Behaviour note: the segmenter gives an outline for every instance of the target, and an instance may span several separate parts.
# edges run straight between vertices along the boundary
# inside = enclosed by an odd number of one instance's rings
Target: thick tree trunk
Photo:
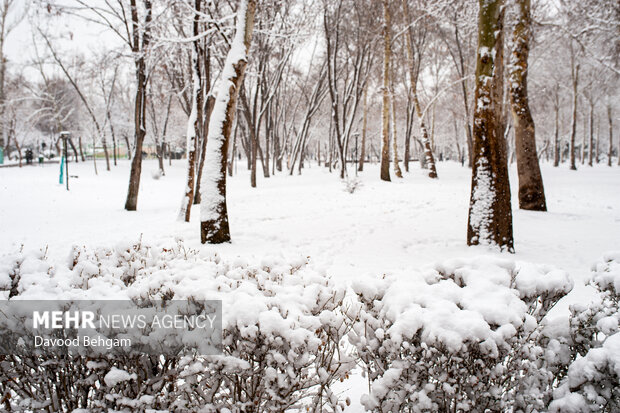
[[[506,147],[503,135],[498,133],[502,130],[500,111],[502,102],[496,100],[499,94],[498,90],[502,88],[501,67],[501,58],[497,52],[503,47],[500,43],[503,16],[502,7],[503,0],[479,0],[480,7],[478,26],[479,30],[476,75],[475,103],[473,138],[474,154],[467,240],[468,245],[496,245],[502,250],[513,252],[512,214],[510,200],[510,190],[506,160]]]
[[[242,0],[238,10],[236,33],[224,65],[215,104],[209,126],[209,132],[207,149],[205,161],[211,169],[203,174],[202,181],[203,194],[201,202],[201,243],[221,243],[230,241],[230,234],[226,202],[226,172],[228,156],[228,146],[236,112],[236,105],[238,93],[242,83],[250,47],[256,6],[256,0]]]
[[[510,79],[510,94],[515,135],[515,147],[519,184],[519,205],[521,209],[541,211],[546,211],[546,202],[543,182],[537,155],[535,129],[534,121],[530,111],[527,87],[529,44],[531,32],[530,0],[517,0],[518,12],[517,21],[514,27],[513,36],[513,44]]]
[[[414,65],[413,44],[413,35],[410,21],[408,4],[407,0],[402,0],[404,18],[407,25],[406,48],[407,48],[408,62],[410,76],[412,97],[417,116],[418,124],[422,137],[422,144],[424,149],[425,161],[429,171],[428,176],[431,178],[438,178],[433,154],[428,133],[419,101],[417,93],[417,79],[415,75]]]
[[[390,23],[389,4],[389,0],[383,0],[383,11],[384,15],[383,28],[384,52],[383,77],[382,124],[382,144],[381,155],[380,178],[385,181],[390,181],[389,164],[389,144],[390,140],[389,133],[389,112],[390,108],[389,85],[389,74],[391,47],[391,43],[389,30]]]
[[[576,150],[575,145],[576,133],[577,113],[578,91],[579,63],[575,65],[573,65],[572,72],[573,101],[572,114],[571,132],[569,153],[570,159],[570,170],[577,170],[576,166],[575,157],[575,152]]]

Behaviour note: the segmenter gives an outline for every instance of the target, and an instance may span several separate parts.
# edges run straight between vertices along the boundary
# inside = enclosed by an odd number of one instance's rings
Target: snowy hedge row
[[[606,255],[603,260],[593,267],[593,275],[590,282],[597,290],[597,300],[589,305],[571,305],[571,324],[570,333],[571,359],[575,359],[568,368],[567,375],[555,393],[555,399],[550,406],[550,412],[620,412],[620,308],[620,253]]]
[[[150,410],[259,412],[282,411],[342,411],[346,404],[333,389],[333,383],[347,379],[358,362],[369,381],[369,393],[361,399],[366,410],[383,412],[486,411],[565,412],[618,411],[620,366],[619,300],[620,282],[620,254],[610,255],[594,267],[592,283],[598,290],[599,300],[591,305],[572,306],[570,323],[551,323],[546,314],[573,286],[566,273],[548,267],[488,258],[449,261],[420,272],[354,283],[352,295],[303,258],[283,263],[280,259],[252,265],[242,261],[226,262],[215,253],[187,248],[180,240],[165,246],[150,246],[142,242],[110,248],[73,247],[66,263],[53,265],[44,251],[0,257],[0,295],[12,299],[145,299],[222,299],[224,355],[204,357],[103,357],[86,359],[5,357],[0,363],[1,404],[16,411],[45,408],[54,411],[72,411],[76,409],[142,411]]]
[[[226,264],[218,255],[189,249],[181,241],[166,247],[152,247],[141,242],[112,249],[73,247],[67,264],[55,268],[42,252],[2,257],[0,288],[12,299],[86,299],[93,298],[124,299],[219,299],[223,301],[223,355],[203,357],[111,357],[68,359],[57,357],[48,359],[7,356],[0,364],[0,392],[6,396],[3,402],[18,411],[46,408],[52,411],[71,411],[75,409],[143,411],[150,409],[193,412],[199,411],[270,412],[291,408],[321,411],[341,409],[344,404],[330,389],[333,382],[345,378],[356,363],[343,350],[343,340],[348,328],[341,310],[345,289],[336,285],[325,275],[312,269],[306,258],[285,264],[267,261],[255,266],[239,261]]]
[[[371,385],[371,393],[361,401],[367,410],[387,412],[408,411],[419,412],[446,411],[527,411],[543,409],[551,396],[554,378],[558,374],[559,342],[546,334],[544,320],[548,310],[573,287],[566,273],[533,266],[515,267],[512,262],[489,259],[479,259],[474,261],[452,261],[422,273],[396,279],[385,278],[372,284],[357,284],[353,286],[360,302],[359,315],[348,338],[355,346]]]

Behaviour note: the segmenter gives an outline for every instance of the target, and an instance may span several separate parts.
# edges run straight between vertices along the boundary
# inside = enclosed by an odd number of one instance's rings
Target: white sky
[[[64,52],[70,52],[84,54],[103,51],[122,45],[121,41],[115,34],[101,26],[73,17],[55,17],[50,20],[51,24],[49,31],[53,36],[62,36],[62,40],[54,40],[54,45]],[[28,78],[37,77],[37,71],[28,66],[34,59],[36,55],[33,45],[33,35],[36,31],[34,25],[36,21],[43,21],[46,25],[47,16],[41,17],[33,17],[34,6],[26,0],[17,4],[18,8],[9,13],[17,17],[27,11],[27,14],[22,20],[9,34],[5,41],[4,54],[9,63],[8,69],[13,72],[22,71]],[[46,47],[39,38],[38,48],[40,55],[48,55]]]

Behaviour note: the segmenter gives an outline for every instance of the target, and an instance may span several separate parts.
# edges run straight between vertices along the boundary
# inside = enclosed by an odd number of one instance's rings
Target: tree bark
[[[200,136],[201,131],[202,111],[202,82],[200,74],[199,47],[199,40],[194,40],[191,54],[193,91],[192,94],[192,106],[187,126],[187,172],[186,187],[179,214],[178,219],[186,222],[190,221],[191,212],[194,196],[196,169],[197,142]],[[197,37],[199,33],[199,27],[200,0],[195,0],[194,6],[196,10],[193,22],[193,36]]]
[[[554,162],[553,166],[558,168],[560,160],[560,153],[559,130],[559,112],[560,108],[559,103],[559,94],[556,86],[555,94],[554,107],[555,113],[554,136]]]
[[[389,76],[390,58],[391,50],[389,28],[390,23],[389,4],[389,0],[383,0],[383,12],[384,16],[383,27],[384,53],[383,76],[383,88],[382,92],[383,98],[382,105],[382,141],[380,179],[386,181],[390,181],[389,164],[389,144],[390,140],[389,133],[389,112],[390,108],[389,85]]]
[[[205,162],[212,168],[208,173],[204,173],[202,179],[203,196],[201,202],[201,242],[218,244],[231,241],[226,202],[226,173],[228,157],[228,146],[236,112],[236,104],[239,90],[242,84],[251,42],[256,4],[256,0],[241,0],[238,12],[236,31],[232,44],[224,65],[214,108],[209,124],[209,134]]]
[[[515,135],[515,147],[519,185],[519,205],[521,209],[540,211],[546,211],[546,202],[542,177],[539,164],[536,145],[535,126],[529,106],[529,101],[527,87],[529,45],[531,33],[531,23],[530,0],[517,0],[518,13],[517,20],[513,30],[513,44],[510,80],[510,94]]]
[[[363,113],[362,126],[362,134],[361,149],[359,159],[358,172],[362,172],[364,167],[365,153],[366,142],[367,124],[367,95],[368,83],[364,89]]]
[[[83,152],[82,139],[81,135],[80,137],[79,135],[78,140],[79,152],[82,162],[85,162],[85,156]]]
[[[410,23],[408,3],[407,0],[403,0],[402,3],[405,22],[408,26],[407,28],[406,45],[409,67],[411,86],[412,99],[414,104],[417,116],[418,124],[422,137],[422,143],[424,150],[425,160],[429,170],[428,176],[431,178],[438,178],[433,154],[426,125],[424,121],[422,112],[417,93],[417,77],[415,77],[413,47],[413,35]]]
[[[503,0],[479,0],[480,7],[478,25],[478,46],[476,72],[475,103],[473,138],[474,154],[467,240],[468,245],[493,245],[510,252],[514,252],[512,226],[512,213],[510,201],[510,190],[506,157],[506,147],[503,135],[499,133],[503,128],[500,112],[502,102],[497,100],[499,94],[498,90],[502,88],[501,66],[502,60],[498,53],[501,48],[501,36],[503,12],[502,10]]]
[[[594,103],[592,102],[590,103],[589,122],[589,134],[588,157],[588,166],[593,167],[594,147]]]
[[[213,96],[208,96],[206,106],[204,110],[206,111],[203,122],[204,127],[203,129],[201,143],[201,149],[196,182],[196,187],[194,197],[194,204],[200,204],[201,200],[201,187],[200,189],[201,181],[202,173],[203,173],[206,151],[209,122],[215,100]],[[207,85],[204,86],[207,87],[209,82],[207,76]],[[234,155],[235,149],[233,145],[233,157]],[[232,168],[231,171],[232,174]]]
[[[575,145],[576,133],[577,113],[578,91],[578,86],[579,70],[580,68],[578,63],[575,65],[573,61],[572,68],[572,79],[573,97],[572,118],[571,131],[570,146],[569,150],[570,162],[570,170],[577,170],[576,166],[575,157]]]
[[[151,1],[147,0],[144,2],[146,15],[144,25],[138,20],[138,9],[135,0],[131,0],[131,15],[133,42],[133,48],[137,85],[134,109],[135,149],[135,153],[132,160],[125,209],[129,211],[136,211],[137,205],[141,173],[143,143],[146,133],[145,117],[147,80],[145,54],[150,41],[150,25],[152,14],[152,6]],[[142,30],[142,39],[140,44],[140,30]]]
[[[608,120],[609,126],[609,138],[608,159],[608,166],[610,167],[612,166],[613,144],[613,132],[612,115],[612,111],[611,104],[608,104],[607,109]],[[619,164],[620,162],[620,147],[619,149]]]
[[[393,87],[390,91],[391,98],[392,130],[393,155],[394,168],[394,172],[397,178],[402,178],[403,176],[399,164],[397,145],[398,144],[397,139],[396,117],[395,112],[395,99],[393,91]]]

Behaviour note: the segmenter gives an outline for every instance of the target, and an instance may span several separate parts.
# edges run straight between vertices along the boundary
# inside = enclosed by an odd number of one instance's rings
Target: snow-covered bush
[[[547,334],[545,316],[550,308],[573,287],[566,273],[541,266],[527,265],[516,266],[511,262],[488,258],[479,258],[471,261],[451,261],[423,272],[397,277],[386,277],[373,283],[355,283],[353,287],[359,298],[360,306],[349,311],[353,330],[348,334],[369,380],[370,394],[363,397],[362,403],[367,410],[387,412],[406,411],[419,412],[478,411],[539,411],[546,407],[551,396],[555,373],[560,369],[561,345]]]
[[[577,304],[571,306],[571,345],[575,359],[568,368],[566,377],[554,395],[554,400],[550,406],[550,412],[620,412],[620,312],[619,308],[620,296],[620,253],[606,254],[603,260],[594,266],[590,283],[597,289],[597,299],[589,305]]]
[[[254,412],[282,411],[291,407],[316,411],[342,410],[342,403],[330,388],[333,383],[346,377],[355,363],[343,350],[343,338],[349,329],[341,309],[346,289],[335,284],[323,273],[314,269],[306,257],[286,262],[266,260],[256,266],[241,261],[225,262],[217,253],[188,248],[180,240],[164,246],[153,246],[140,242],[109,248],[73,247],[68,262],[52,266],[44,255],[2,257],[0,261],[8,264],[0,269],[0,288],[5,299],[14,291],[10,299],[172,299],[223,300],[223,354],[214,356],[130,356],[108,355],[97,357],[31,357],[3,356],[0,362],[0,393],[5,404],[14,410],[45,409],[52,411],[71,411],[75,409],[142,411],[150,409],[165,409],[177,412],[215,411]]]

